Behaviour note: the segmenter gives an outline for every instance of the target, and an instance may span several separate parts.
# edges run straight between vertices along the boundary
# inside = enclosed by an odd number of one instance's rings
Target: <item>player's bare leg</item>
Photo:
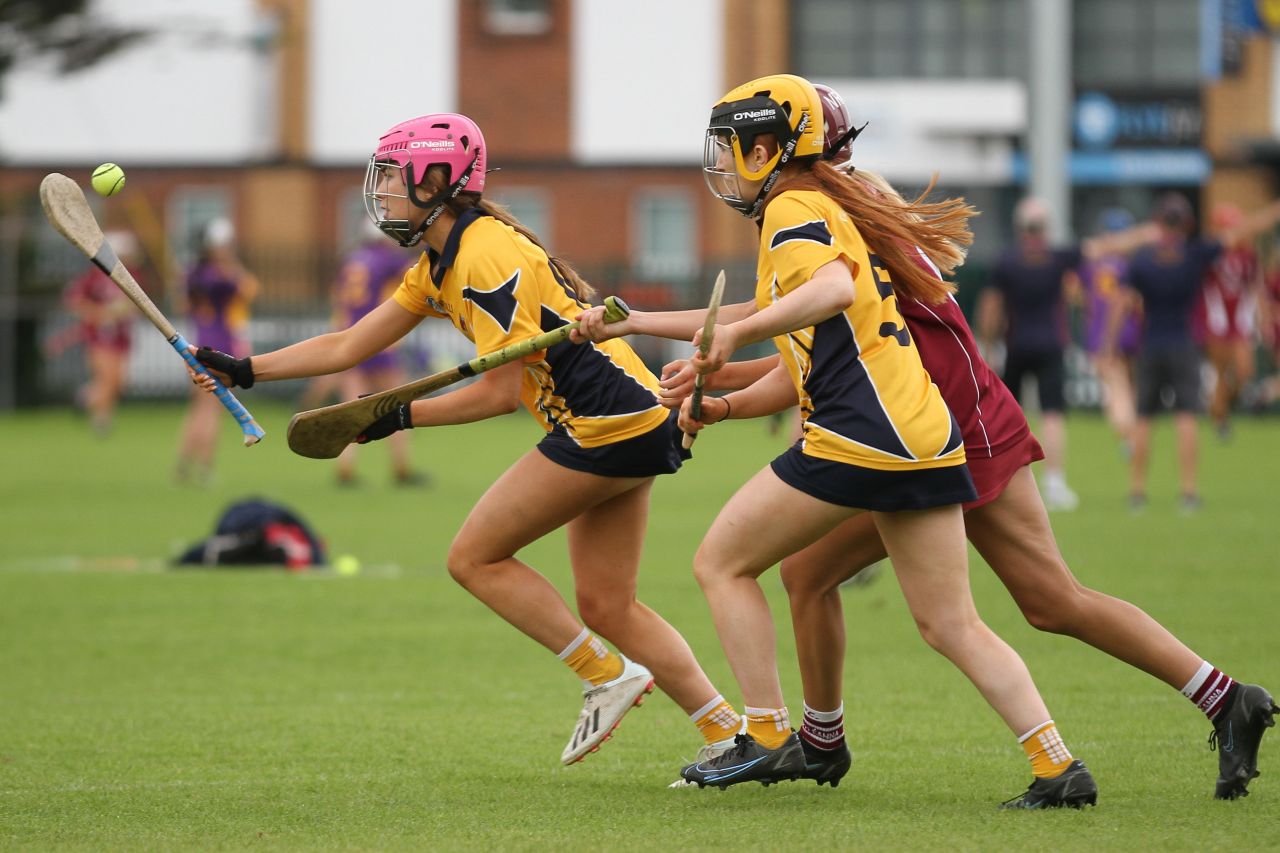
[[[968,677],[1015,734],[1019,735],[1050,718],[1022,658],[981,621],[971,598],[967,565],[967,548],[959,505],[931,510],[873,514],[911,612],[925,641],[955,664]]]
[[[1029,467],[1023,467],[1015,474],[998,498],[965,514],[968,537],[1011,594],[1027,621],[1039,630],[1072,636],[1157,678],[1179,690],[1197,670],[1203,660],[1146,613],[1130,603],[1080,585],[1061,555]]]
[[[851,766],[851,754],[844,738],[843,672],[846,650],[846,634],[839,586],[859,572],[887,556],[871,514],[863,513],[848,519],[815,543],[782,560],[781,576],[788,594],[804,696],[804,717],[799,733],[806,761],[804,777],[836,787]]]
[[[193,393],[183,422],[176,476],[180,483],[190,481],[203,485],[209,481],[216,452],[222,405],[215,396],[198,388]]]
[[[684,639],[668,622],[636,598],[638,571],[648,517],[652,479],[590,508],[570,522],[567,529],[570,558],[574,574],[578,612],[586,627],[608,640],[631,659],[639,661],[652,671],[658,686],[690,715],[718,694]],[[732,730],[721,736],[732,736]]]
[[[1045,503],[1050,509],[1072,511],[1078,506],[1078,497],[1068,485],[1065,472],[1065,463],[1067,439],[1065,425],[1065,418],[1061,412],[1044,412],[1041,417],[1040,432],[1045,455],[1043,482]]]
[[[559,656],[591,685],[585,690],[584,709],[561,761],[573,763],[595,749],[609,736],[624,713],[653,688],[654,680],[646,667],[617,656],[598,644],[547,578],[514,556],[526,545],[631,491],[646,502],[652,478],[611,478],[575,471],[551,462],[537,450],[531,450],[496,481],[475,506],[454,541],[447,560],[450,573],[465,588],[518,629]],[[593,531],[603,547],[632,550],[620,562],[631,567],[621,580],[620,600],[634,601],[634,577],[639,558],[637,524],[643,530],[644,514],[618,531],[606,528]],[[604,581],[595,565],[587,569],[597,595]],[[579,534],[575,551],[574,558],[583,552]],[[622,543],[611,541],[616,532]]]
[[[1095,369],[1103,386],[1103,403],[1108,422],[1126,448],[1131,452],[1132,434],[1136,418],[1135,402],[1130,369],[1124,356],[1106,356],[1098,355],[1094,360]]]
[[[684,778],[699,785],[725,786],[748,781],[772,782],[799,778],[805,770],[805,757],[798,737],[792,732],[777,673],[774,627],[769,606],[757,578],[771,566],[821,537],[856,511],[820,501],[783,483],[768,466],[759,472],[728,501],[708,531],[694,559],[694,573],[708,600],[719,637],[743,695],[748,729],[732,750],[712,760],[683,767],[681,773]]]
[[[1030,760],[1034,779],[1027,791],[1005,803],[1003,807],[1022,809],[1067,805],[1075,807],[1096,803],[1097,787],[1084,764],[1073,758],[1062,739],[1021,657],[982,622],[974,609],[968,581],[967,552],[961,508],[955,505],[929,510],[873,514],[907,602],[923,638],[964,673],[1013,732]]]
[[[110,431],[117,402],[123,390],[127,372],[127,353],[105,347],[92,347],[88,354],[91,377],[86,403],[94,430],[102,437]]]
[[[1135,425],[1133,435],[1133,450],[1130,462],[1130,505],[1132,509],[1139,510],[1145,507],[1147,500],[1146,487],[1151,441],[1152,422],[1150,417],[1140,416]]]
[[[786,485],[767,466],[743,486],[725,505],[705,537],[695,557],[694,573],[708,600],[719,636],[748,707],[782,708],[783,698],[777,672],[773,622],[769,606],[757,578],[780,560],[809,545],[857,511],[820,501]]]
[[[1192,511],[1199,508],[1199,499],[1197,485],[1198,433],[1197,416],[1190,412],[1177,412],[1174,416],[1174,422],[1177,444],[1182,505],[1183,511]]]

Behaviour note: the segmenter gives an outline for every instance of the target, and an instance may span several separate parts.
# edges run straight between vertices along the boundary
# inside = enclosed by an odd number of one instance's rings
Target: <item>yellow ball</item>
[[[360,561],[355,556],[347,554],[339,556],[335,559],[334,566],[337,573],[344,576],[349,576],[358,574],[360,570]]]
[[[125,177],[124,170],[119,166],[113,163],[104,163],[94,170],[91,181],[93,187],[101,196],[112,196],[119,192],[125,184]]]

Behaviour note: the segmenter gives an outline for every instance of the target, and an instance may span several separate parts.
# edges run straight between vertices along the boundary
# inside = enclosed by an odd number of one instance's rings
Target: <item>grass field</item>
[[[75,849],[285,848],[567,850],[632,849],[1280,849],[1280,734],[1265,741],[1252,797],[1228,804],[1211,799],[1217,757],[1206,748],[1209,725],[1176,691],[1072,640],[1039,634],[1027,626],[978,557],[971,573],[981,613],[1025,657],[1071,749],[1088,762],[1101,787],[1099,807],[1082,812],[999,813],[995,805],[1022,790],[1031,778],[1018,744],[963,677],[919,640],[891,574],[845,593],[850,638],[846,706],[856,765],[838,790],[802,783],[702,791],[665,788],[699,744],[684,714],[660,694],[630,715],[605,749],[571,769],[557,763],[580,706],[577,683],[554,657],[520,636],[452,583],[442,565],[451,534],[487,484],[538,437],[527,416],[412,434],[416,457],[435,479],[425,491],[392,488],[383,447],[363,451],[361,489],[337,490],[330,464],[292,456],[283,442],[289,410],[261,402],[253,407],[270,435],[258,448],[242,449],[228,420],[215,484],[205,490],[171,483],[179,407],[126,406],[112,438],[95,441],[84,422],[64,410],[0,418],[0,762],[0,848]],[[1070,422],[1070,473],[1083,507],[1054,519],[1061,546],[1082,581],[1135,601],[1226,672],[1280,689],[1280,515],[1276,420],[1242,420],[1230,446],[1206,437],[1202,454],[1205,509],[1193,517],[1178,515],[1169,425],[1158,432],[1150,508],[1136,517],[1125,510],[1125,468],[1100,421],[1081,415]],[[757,423],[737,423],[708,432],[685,470],[656,488],[641,596],[681,629],[727,697],[740,702],[688,564],[699,539],[726,496],[782,446]],[[164,572],[161,566],[179,547],[204,537],[227,502],[259,494],[293,506],[325,536],[333,554],[357,554],[367,570],[357,576],[220,571]],[[782,677],[794,713],[801,702],[784,599],[774,571],[764,579],[778,615]],[[562,536],[527,548],[523,556],[568,591]]]

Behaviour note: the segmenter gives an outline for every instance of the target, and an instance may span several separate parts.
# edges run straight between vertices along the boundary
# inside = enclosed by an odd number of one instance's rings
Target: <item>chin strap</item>
[[[823,160],[834,160],[845,147],[852,144],[861,133],[867,126],[869,122],[860,127],[854,128],[850,128],[833,142],[823,156]]]
[[[465,188],[470,181],[479,159],[479,151],[467,167],[457,181],[449,187],[425,201],[419,201],[416,192],[416,185],[408,194],[410,201],[417,207],[431,210],[424,222],[401,242],[402,246],[409,247],[417,244],[425,232],[445,210],[448,202],[456,198]]]

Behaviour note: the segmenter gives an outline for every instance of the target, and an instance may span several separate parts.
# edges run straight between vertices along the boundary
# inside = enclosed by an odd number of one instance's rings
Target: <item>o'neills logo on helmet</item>
[[[733,121],[740,121],[746,119],[758,120],[763,119],[771,119],[776,117],[777,111],[771,108],[756,110],[749,110],[733,114]]]
[[[455,142],[451,140],[420,140],[409,143],[409,149],[445,149],[452,150],[455,146]]]

